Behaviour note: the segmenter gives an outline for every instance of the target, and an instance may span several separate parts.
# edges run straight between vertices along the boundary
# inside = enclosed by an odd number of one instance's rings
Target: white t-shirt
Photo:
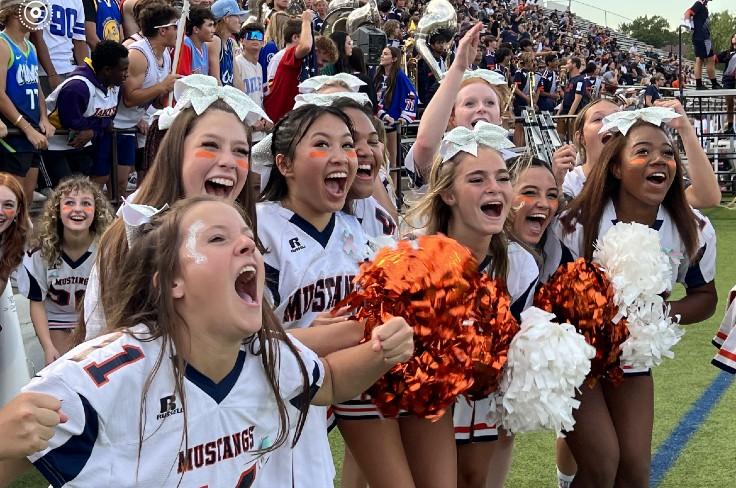
[[[275,77],[276,72],[281,59],[285,53],[286,49],[282,49],[274,54],[270,61],[268,62],[267,71],[267,79],[266,94],[268,94],[270,90],[269,88],[272,82]]]
[[[243,81],[244,91],[259,107],[263,108],[263,104],[264,90],[262,68],[258,62],[252,63],[241,54],[236,56],[235,61],[238,67]],[[265,136],[265,132],[254,132],[252,135],[253,142],[258,142]]]
[[[283,445],[274,452],[259,454],[252,451],[273,445],[279,431],[279,416],[274,395],[266,377],[257,339],[243,344],[234,368],[223,380],[216,384],[192,367],[187,365],[183,380],[184,401],[176,395],[172,350],[162,350],[162,339],[148,340],[148,328],[141,324],[129,330],[111,333],[77,347],[40,372],[25,389],[50,395],[61,400],[69,420],[58,425],[47,449],[27,457],[54,486],[77,487],[103,486],[116,487],[151,487],[178,486],[257,487],[290,486],[290,473],[277,473],[262,468],[275,453],[289,446]],[[277,373],[280,397],[287,403],[298,400],[304,386],[296,356],[282,343],[278,349]],[[316,392],[324,379],[323,365],[314,353],[292,338],[309,375],[310,391]],[[294,406],[288,406],[288,430],[292,432],[298,419]],[[161,353],[164,357],[157,372],[150,378]],[[143,441],[139,451],[141,417],[143,421]],[[185,415],[187,432],[186,447],[183,439]],[[141,412],[141,397],[145,390],[146,398]]]
[[[566,174],[562,186],[563,194],[571,199],[574,198],[580,194],[587,178],[583,171],[582,166],[576,166]]]

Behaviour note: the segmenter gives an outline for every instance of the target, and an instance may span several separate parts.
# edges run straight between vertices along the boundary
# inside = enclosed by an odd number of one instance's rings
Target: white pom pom
[[[674,354],[671,350],[680,340],[684,332],[679,326],[677,319],[673,320],[668,314],[668,308],[663,308],[663,305],[656,305],[648,310],[641,309],[631,313],[627,318],[627,325],[630,336],[621,346],[622,352],[621,361],[623,365],[638,369],[648,369],[659,365],[665,357],[673,358]]]
[[[658,232],[646,226],[636,223],[618,223],[597,241],[593,259],[602,265],[614,288],[614,300],[619,309],[619,317],[627,317],[627,326],[630,336],[622,345],[621,365],[639,369],[652,367],[660,364],[664,357],[674,357],[671,348],[682,338],[683,332],[676,320],[669,317],[669,310],[660,294],[669,288],[671,277],[671,269],[669,257],[661,248]]]
[[[642,301],[648,301],[668,289],[671,277],[671,269],[668,256],[662,251],[657,231],[639,223],[618,223],[607,232],[603,237],[598,239],[593,257],[604,269],[611,280],[615,290],[615,302],[624,314],[629,307],[637,303],[641,305]]]
[[[501,385],[502,395],[501,422],[506,429],[512,432],[525,432],[546,429],[558,432],[572,430],[575,422],[571,411],[580,405],[574,398],[575,391],[583,382],[590,369],[590,361],[595,355],[595,349],[569,324],[559,324],[552,322],[556,316],[534,307],[522,313],[521,329],[512,340],[508,355],[508,359]]]

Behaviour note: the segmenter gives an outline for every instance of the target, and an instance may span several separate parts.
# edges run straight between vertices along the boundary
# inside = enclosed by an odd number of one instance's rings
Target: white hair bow
[[[600,135],[608,132],[617,131],[624,135],[626,135],[632,126],[638,121],[642,121],[647,122],[656,126],[661,126],[662,124],[682,116],[670,108],[662,107],[649,107],[631,111],[620,111],[607,116],[603,120],[603,125],[599,131]]]
[[[299,84],[299,93],[309,93],[316,92],[324,86],[331,82],[338,81],[343,83],[348,86],[351,92],[358,92],[361,87],[367,84],[355,76],[347,73],[341,73],[331,76],[322,75],[309,78]]]
[[[193,74],[177,80],[174,87],[174,95],[176,99],[176,106],[157,111],[158,118],[158,125],[160,129],[168,129],[173,123],[178,114],[188,107],[192,107],[199,116],[211,105],[218,100],[222,100],[233,109],[239,118],[247,124],[251,125],[262,119],[270,120],[264,111],[245,93],[231,86],[220,86],[213,77],[200,74]]]
[[[141,233],[141,226],[150,222],[153,217],[158,214],[163,212],[169,208],[169,204],[165,204],[160,210],[148,205],[136,204],[130,202],[132,195],[127,199],[123,199],[123,203],[116,214],[123,219],[128,245],[131,246],[135,240]]]
[[[466,70],[463,75],[463,81],[470,79],[476,78],[481,79],[485,81],[491,85],[504,85],[508,86],[507,80],[504,76],[497,72],[485,69],[477,69],[475,70]]]
[[[295,102],[294,109],[310,104],[321,106],[330,106],[335,101],[340,98],[349,98],[363,105],[372,106],[370,99],[365,93],[347,92],[339,92],[326,94],[318,93],[308,93],[300,94],[295,97]]]
[[[450,159],[460,152],[465,152],[477,157],[479,145],[487,146],[498,151],[514,147],[514,145],[508,138],[508,132],[501,127],[484,121],[478,121],[472,130],[462,127],[457,127],[453,129],[445,135],[441,144],[439,152],[443,163]]]

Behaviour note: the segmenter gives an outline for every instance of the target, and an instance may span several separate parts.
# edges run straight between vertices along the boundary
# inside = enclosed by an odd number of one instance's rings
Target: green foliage
[[[663,17],[656,15],[650,17],[648,16],[638,17],[631,22],[621,24],[620,30],[630,36],[638,40],[658,48],[668,44],[675,44],[677,41],[677,34],[670,30],[669,22]]]
[[[730,46],[730,40],[734,33],[736,33],[736,15],[732,15],[729,10],[710,14],[710,25],[711,37],[713,42],[714,50],[718,52],[728,50]]]

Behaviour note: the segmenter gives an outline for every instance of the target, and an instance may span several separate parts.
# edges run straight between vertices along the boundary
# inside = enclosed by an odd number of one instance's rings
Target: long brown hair
[[[428,236],[439,233],[448,235],[449,227],[452,216],[452,208],[441,198],[444,192],[451,190],[456,176],[458,166],[467,153],[461,152],[448,160],[443,162],[439,156],[434,160],[430,174],[429,183],[427,191],[412,207],[408,212],[406,220],[409,225],[418,228],[424,227]],[[491,258],[490,270],[489,275],[506,280],[508,275],[508,243],[506,235],[503,231],[492,236],[488,251]]]
[[[122,266],[111,288],[117,299],[106,309],[110,323],[115,325],[114,329],[133,334],[130,329],[139,324],[145,324],[150,332],[141,337],[135,337],[142,341],[162,340],[162,346],[153,368],[147,378],[141,395],[139,431],[139,457],[145,436],[144,425],[145,406],[149,390],[155,376],[166,360],[171,359],[174,373],[175,393],[181,398],[183,410],[187,408],[183,380],[187,364],[182,354],[174,353],[183,350],[184,338],[189,332],[189,324],[176,309],[171,292],[174,280],[180,274],[179,251],[183,239],[181,223],[185,215],[195,206],[204,202],[216,202],[236,208],[245,221],[245,217],[237,205],[211,196],[198,196],[176,202],[169,211],[156,215],[149,224],[144,224],[142,231],[124,257]],[[260,355],[266,377],[276,401],[280,423],[279,432],[273,446],[256,451],[262,453],[273,450],[284,444],[288,436],[288,417],[286,404],[279,392],[278,368],[280,344],[284,343],[295,358],[301,371],[303,387],[299,398],[300,412],[294,440],[295,445],[303,427],[310,399],[308,374],[297,349],[287,336],[271,310],[264,301],[262,316],[262,328],[254,334],[258,341],[258,349],[250,339],[245,339],[254,354]],[[186,448],[188,440],[186,414],[182,442]]]
[[[192,108],[187,108],[178,115],[162,139],[152,166],[136,194],[134,203],[147,205],[160,208],[166,204],[170,205],[185,197],[182,181],[182,162],[184,158],[184,141],[201,119]],[[99,290],[100,304],[103,311],[109,310],[117,300],[117,295],[108,291],[109,285],[115,281],[122,268],[124,259],[128,249],[124,226],[122,219],[117,219],[102,236],[98,250],[97,265],[99,276]],[[249,170],[245,185],[236,200],[245,208],[246,222],[257,236],[257,226],[255,208],[256,195],[249,183],[253,174]],[[213,110],[223,111],[237,116],[231,107],[224,102],[216,101],[202,115]],[[251,130],[244,122],[249,148],[251,141]]]
[[[583,227],[583,258],[592,259],[595,243],[599,234],[601,218],[608,201],[616,198],[620,190],[620,181],[614,177],[613,170],[621,164],[621,157],[626,145],[627,138],[617,131],[605,145],[600,160],[594,165],[581,193],[569,203],[567,212],[560,218],[565,233],[574,232],[576,222]],[[675,147],[676,174],[673,182],[666,194],[662,204],[674,221],[689,258],[694,259],[698,249],[698,219],[687,202],[684,190],[682,163],[679,152]],[[630,130],[628,134],[647,123],[639,121]]]
[[[606,98],[599,98],[592,101],[583,108],[577,115],[573,124],[573,142],[580,156],[580,160],[584,163],[586,163],[587,155],[583,135],[584,126],[588,123],[588,115],[591,109],[600,103],[605,102],[617,105],[614,101]]]
[[[383,65],[378,66],[374,78],[374,86],[376,93],[379,93],[383,80],[383,76],[387,74],[386,89],[383,95],[383,102],[384,110],[388,108],[391,104],[394,89],[396,84],[396,80],[400,67],[402,54],[399,48],[386,46],[386,48],[390,50],[393,60],[389,73]]]
[[[16,178],[9,174],[0,172],[0,186],[5,186],[14,194],[17,201],[17,209],[15,218],[8,228],[0,235],[0,241],[2,244],[2,252],[0,252],[0,276],[3,280],[0,286],[4,288],[8,278],[14,269],[18,267],[22,260],[25,247],[29,233],[30,223],[28,212],[25,202],[24,193],[22,187]]]
[[[97,184],[93,183],[86,176],[74,176],[61,182],[46,202],[43,213],[37,223],[35,235],[31,247],[41,249],[41,254],[45,262],[52,267],[61,262],[64,229],[60,215],[61,200],[68,195],[75,192],[86,192],[91,194],[94,200],[95,210],[89,232],[99,239],[113,220],[113,214],[110,205]]]

